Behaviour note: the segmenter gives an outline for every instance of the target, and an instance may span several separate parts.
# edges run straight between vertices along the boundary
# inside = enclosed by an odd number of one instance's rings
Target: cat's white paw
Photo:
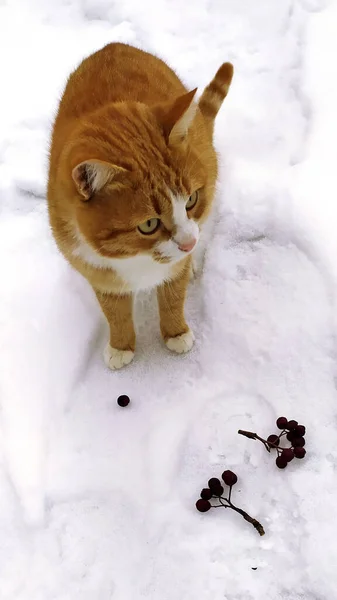
[[[179,354],[181,354],[189,352],[193,346],[195,338],[193,333],[190,329],[189,331],[185,333],[172,338],[168,338],[166,341],[166,345],[168,349]]]
[[[134,352],[130,350],[121,350],[111,347],[109,343],[105,349],[103,354],[105,363],[110,369],[115,370],[119,369],[126,365],[130,364],[134,356]]]

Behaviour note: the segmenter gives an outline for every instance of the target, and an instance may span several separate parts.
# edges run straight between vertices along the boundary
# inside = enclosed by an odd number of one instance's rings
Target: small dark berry
[[[118,397],[117,402],[120,407],[126,407],[130,402],[130,398],[126,395],[122,395]]]
[[[301,425],[299,425],[295,428],[295,432],[298,437],[303,437],[305,434],[306,430],[305,426]]]
[[[302,437],[295,437],[292,443],[294,447],[301,447],[305,446],[305,439]]]
[[[285,468],[289,462],[281,455],[276,458],[276,465],[281,469]]]
[[[201,492],[201,494],[200,495],[203,500],[210,500],[212,497],[212,493],[210,489],[208,488],[204,488]]]
[[[232,486],[236,483],[238,479],[236,474],[233,472],[229,470],[227,470],[222,473],[222,478],[225,484],[231,487]]]
[[[211,505],[209,501],[204,499],[199,499],[196,503],[196,507],[198,511],[203,513],[206,512],[211,509]]]
[[[290,462],[294,457],[294,452],[291,448],[287,448],[282,451],[282,455],[281,456],[288,462]]]
[[[289,423],[288,424],[287,429],[291,430],[296,428],[298,424],[299,423],[295,420],[291,420],[287,422]]]
[[[306,450],[302,447],[295,447],[294,449],[294,453],[295,457],[300,459],[304,458],[305,454],[306,454]]]
[[[268,439],[267,437],[267,442],[269,442],[269,446],[272,448],[276,447],[274,445],[278,446],[280,441],[278,436],[274,434],[271,435],[269,435]]]
[[[212,494],[215,496],[220,497],[224,493],[224,489],[222,485],[215,487],[212,489]]]
[[[282,430],[286,429],[288,425],[288,422],[287,418],[283,417],[279,417],[276,422],[277,427]]]
[[[296,434],[294,430],[293,430],[289,432],[288,432],[286,436],[289,441],[292,442],[296,438]]]
[[[208,486],[213,494],[215,493],[214,490],[218,489],[221,487],[221,483],[219,479],[217,478],[211,478],[208,482]]]

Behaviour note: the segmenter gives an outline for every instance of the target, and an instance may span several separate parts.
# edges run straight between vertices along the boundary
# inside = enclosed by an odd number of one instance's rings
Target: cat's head
[[[140,255],[150,255],[155,262],[173,263],[181,260],[194,250],[198,242],[201,223],[207,218],[213,197],[217,171],[216,155],[212,145],[212,136],[205,119],[194,102],[195,90],[164,104],[152,107],[139,103],[120,103],[111,105],[97,112],[80,127],[69,151],[76,220],[79,235],[94,252],[105,258],[121,259]]]

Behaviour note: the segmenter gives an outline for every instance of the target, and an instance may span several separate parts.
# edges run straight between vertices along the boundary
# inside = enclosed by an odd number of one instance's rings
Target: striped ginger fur
[[[233,76],[233,67],[231,63],[225,62],[218,70],[212,81],[207,85],[200,98],[199,103],[199,107],[213,134],[215,118],[222,104],[228,93]]]
[[[161,335],[168,349],[178,353],[187,352],[193,346],[194,336],[185,319],[184,306],[193,260],[193,269],[202,244],[204,229],[213,205],[218,168],[217,157],[212,141],[214,119],[228,91],[233,72],[232,65],[225,63],[205,90],[198,104],[194,99],[196,90],[188,91],[177,75],[165,62],[150,54],[126,44],[112,43],[85,59],[69,78],[58,109],[53,129],[50,152],[48,199],[50,224],[59,249],[71,265],[84,276],[92,288],[109,325],[109,342],[103,354],[105,362],[110,369],[118,369],[130,363],[134,356],[136,340],[133,318],[133,300],[139,291],[155,288],[157,293]]]

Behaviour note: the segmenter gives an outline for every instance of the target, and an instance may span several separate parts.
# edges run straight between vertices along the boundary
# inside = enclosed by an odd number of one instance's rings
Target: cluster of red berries
[[[278,434],[271,434],[266,440],[255,433],[249,431],[239,430],[238,433],[248,438],[262,442],[269,453],[273,450],[277,452],[276,464],[278,468],[283,469],[295,458],[302,459],[306,454],[304,437],[306,430],[304,425],[300,425],[296,420],[289,420],[285,417],[279,417],[276,422],[277,428],[282,431]],[[198,511],[203,513],[207,512],[212,508],[224,507],[225,508],[230,508],[241,515],[245,520],[252,524],[262,537],[265,533],[262,525],[243,510],[234,505],[231,500],[232,487],[236,484],[238,479],[236,474],[229,470],[225,470],[222,475],[223,483],[229,487],[228,497],[224,497],[224,488],[221,481],[217,478],[211,478],[208,482],[208,487],[203,489],[200,494],[200,498],[196,501],[196,507]],[[290,446],[286,447],[280,445],[281,440],[286,438],[290,442]]]
[[[213,477],[208,482],[208,487],[203,489],[200,494],[200,498],[196,501],[196,507],[198,511],[203,513],[207,512],[212,508],[224,507],[225,508],[230,508],[241,515],[245,520],[252,524],[262,537],[264,534],[264,530],[262,525],[243,510],[234,505],[231,500],[232,488],[236,483],[238,479],[236,474],[229,470],[227,470],[222,473],[222,479],[225,485],[229,487],[228,497],[224,497],[224,488],[221,481],[217,478]]]
[[[208,482],[208,488],[203,488],[200,494],[200,499],[196,503],[196,507],[199,512],[206,512],[212,508],[210,501],[213,498],[217,499],[221,498],[224,492],[224,488],[222,484],[218,478],[211,478]],[[237,475],[229,470],[225,470],[222,475],[222,478],[225,484],[230,487],[230,491],[229,498],[231,494],[231,489],[233,485],[237,482]]]
[[[278,434],[270,434],[266,441],[255,433],[239,430],[239,434],[244,435],[249,438],[261,441],[265,446],[268,452],[273,449],[277,452],[276,464],[278,468],[283,469],[295,458],[302,459],[306,455],[305,444],[305,440],[304,436],[306,430],[304,425],[300,425],[296,420],[289,420],[285,417],[279,417],[276,422],[277,427],[282,431]],[[288,447],[284,447],[279,444],[284,437],[292,444]]]

